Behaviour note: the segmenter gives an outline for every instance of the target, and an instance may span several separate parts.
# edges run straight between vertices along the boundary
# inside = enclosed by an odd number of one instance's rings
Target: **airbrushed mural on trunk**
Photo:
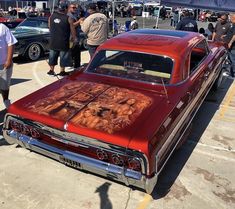
[[[135,121],[136,118],[140,115],[142,111],[150,105],[152,101],[149,97],[137,92],[123,88],[117,87],[110,87],[112,86],[96,83],[83,81],[81,82],[76,82],[67,84],[52,92],[46,97],[37,101],[35,104],[28,105],[28,110],[39,114],[51,116],[51,117],[67,121],[70,120],[73,124],[88,128],[94,129],[110,133],[121,130]]]

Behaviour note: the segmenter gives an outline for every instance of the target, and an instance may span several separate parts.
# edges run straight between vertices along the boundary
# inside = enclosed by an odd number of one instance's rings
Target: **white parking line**
[[[218,154],[211,153],[207,151],[203,151],[199,149],[194,149],[196,150],[192,151],[200,154],[206,155],[210,157],[220,159],[226,161],[235,162],[235,159],[233,158],[226,157]]]
[[[235,150],[234,149],[230,149],[221,147],[215,146],[204,144],[200,142],[196,142],[191,140],[188,140],[187,143],[193,144],[201,146],[210,148],[215,150],[224,151],[235,153]]]
[[[41,87],[45,86],[45,85],[38,76],[37,71],[36,73],[37,66],[39,62],[35,62],[35,64],[33,66],[33,75],[38,83],[39,83]]]

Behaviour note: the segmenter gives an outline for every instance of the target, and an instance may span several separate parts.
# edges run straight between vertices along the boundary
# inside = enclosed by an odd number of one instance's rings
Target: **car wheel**
[[[226,69],[224,68],[223,67],[218,77],[213,85],[212,89],[213,87],[213,91],[214,89],[215,91],[219,89],[224,80],[224,76],[226,72]]]
[[[27,54],[27,58],[33,61],[35,61],[39,59],[41,55],[42,51],[42,50],[39,44],[34,43],[32,44],[28,47]]]
[[[84,39],[82,42],[82,46],[84,49],[88,49],[87,43],[87,39]]]

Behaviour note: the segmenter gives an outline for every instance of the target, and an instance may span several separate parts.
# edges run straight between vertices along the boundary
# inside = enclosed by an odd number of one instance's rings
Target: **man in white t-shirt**
[[[9,90],[12,73],[13,65],[12,58],[13,56],[14,46],[17,41],[16,39],[11,32],[4,24],[0,23],[0,89],[5,107],[8,108],[10,104],[9,95]]]
[[[130,24],[130,29],[133,30],[138,29],[138,24],[136,16],[133,16],[133,19]]]

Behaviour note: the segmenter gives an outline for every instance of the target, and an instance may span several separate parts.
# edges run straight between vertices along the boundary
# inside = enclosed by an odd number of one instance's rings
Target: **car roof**
[[[30,20],[37,20],[44,21],[48,21],[48,17],[43,17],[37,16],[39,17],[28,17],[25,19]]]
[[[184,56],[188,51],[188,49],[205,38],[198,33],[184,31],[172,30],[147,29],[146,29],[139,29],[135,30],[121,34],[105,42],[99,49],[122,50],[135,51],[167,56],[174,58]]]

